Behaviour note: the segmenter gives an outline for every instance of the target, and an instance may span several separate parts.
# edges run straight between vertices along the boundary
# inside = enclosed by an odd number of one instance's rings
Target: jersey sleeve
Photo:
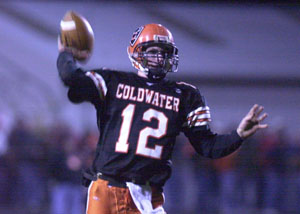
[[[68,93],[68,97],[71,101],[75,103],[79,103],[85,101],[89,101],[93,103],[101,103],[105,98],[107,91],[106,85],[108,80],[105,80],[105,78],[108,78],[107,72],[103,69],[94,70],[90,71],[85,71],[77,66],[75,61],[71,53],[67,52],[62,52],[59,56],[57,62],[57,66],[59,73],[60,78],[69,89]]]
[[[183,131],[185,131],[188,129],[204,130],[208,130],[209,128],[209,123],[211,120],[210,110],[208,106],[207,106],[204,98],[200,93],[199,89],[193,86],[189,86],[188,90],[184,93],[186,98],[184,104],[183,117]]]
[[[195,86],[186,93],[186,99],[184,111],[184,115],[183,132],[188,138],[191,144],[197,152],[202,156],[215,159],[216,158],[221,158],[226,156],[237,150],[242,144],[242,139],[238,135],[235,130],[228,134],[218,134],[214,133],[210,130],[209,123],[211,120],[210,109],[206,104],[204,98]]]
[[[106,71],[102,69],[97,69],[99,70],[93,70],[85,72],[85,76],[91,79],[93,82],[94,87],[96,88],[98,97],[102,100],[106,100],[105,99],[107,92],[107,83],[109,80],[107,73],[109,71]]]

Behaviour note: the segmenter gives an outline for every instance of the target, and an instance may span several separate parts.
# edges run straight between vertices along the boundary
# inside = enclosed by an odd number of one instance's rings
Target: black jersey
[[[69,85],[69,99],[74,102],[89,101],[94,104],[97,112],[97,118],[100,135],[93,167],[96,172],[100,172],[106,175],[115,176],[125,180],[148,181],[153,184],[159,185],[163,185],[170,176],[171,172],[171,158],[176,136],[182,131],[187,135],[198,152],[211,155],[213,152],[216,136],[210,132],[208,123],[211,119],[209,109],[206,105],[202,96],[196,87],[183,82],[176,82],[165,79],[157,83],[149,81],[149,79],[139,76],[135,73],[129,73],[104,69],[100,69],[89,71],[83,71],[74,67],[71,63],[65,63],[65,65],[72,65],[72,78],[64,78],[64,70],[68,70],[62,66],[60,74],[66,85]],[[205,148],[210,148],[207,152],[200,145],[198,141],[203,135],[212,137]],[[224,154],[224,148],[217,148],[218,155],[228,154],[227,150]],[[241,144],[235,144],[229,151],[234,150]],[[196,129],[200,135],[194,135]],[[235,136],[235,141],[241,141]],[[72,81],[67,81],[67,79],[72,79]],[[226,148],[229,146],[224,144]]]
[[[100,133],[100,137],[96,156],[94,164],[96,171],[109,175],[138,180],[149,180],[155,183],[161,183],[169,177],[170,171],[171,156],[175,141],[176,136],[187,126],[206,126],[210,118],[209,110],[195,87],[184,83],[177,83],[172,81],[164,80],[158,83],[154,83],[143,77],[138,76],[136,73],[128,73],[102,69],[86,72],[82,78],[91,78],[92,87],[96,87],[95,94],[91,93],[83,99],[92,101],[97,109],[97,116]],[[79,95],[74,92],[70,92],[75,97]]]

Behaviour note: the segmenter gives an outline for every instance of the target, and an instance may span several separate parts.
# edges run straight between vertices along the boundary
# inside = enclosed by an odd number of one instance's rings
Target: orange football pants
[[[112,186],[109,186],[108,181],[98,178],[97,180],[92,182],[89,187],[88,192],[87,206],[86,210],[86,214],[140,214],[139,210],[136,207],[132,199],[128,188],[124,188]],[[153,208],[160,206],[162,206],[164,202],[164,198],[162,193],[156,190],[156,188],[152,188],[152,202]]]

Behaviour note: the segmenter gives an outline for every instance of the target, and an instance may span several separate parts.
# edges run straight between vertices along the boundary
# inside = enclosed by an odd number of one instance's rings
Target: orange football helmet
[[[129,58],[135,68],[145,73],[150,79],[159,80],[165,77],[167,72],[177,72],[179,59],[178,54],[178,50],[175,45],[173,37],[171,33],[168,29],[163,26],[159,24],[149,24],[139,27],[133,34],[133,35],[127,50]],[[152,47],[158,47],[156,49]],[[156,59],[153,61],[154,57]]]

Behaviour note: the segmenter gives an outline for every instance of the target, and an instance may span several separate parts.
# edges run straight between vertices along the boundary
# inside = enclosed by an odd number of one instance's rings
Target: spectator
[[[42,175],[43,175],[43,166],[45,158],[45,149],[43,144],[40,139],[35,136],[33,132],[25,122],[25,121],[19,119],[16,122],[9,137],[10,152],[13,154],[15,166],[11,166],[16,169],[16,175],[13,176],[16,180],[16,184],[13,192],[15,200],[21,208],[27,210],[27,213],[40,213],[43,203],[45,196],[45,187],[46,182]]]
[[[83,194],[81,185],[80,181],[82,164],[79,153],[74,136],[72,136],[71,132],[67,130],[62,127],[59,129],[55,129],[56,134],[52,136],[51,143],[52,141],[51,148],[49,154],[49,168],[50,176],[53,181],[50,191],[51,197],[50,214],[62,214],[66,213],[71,214],[82,214],[84,209],[83,204]]]

